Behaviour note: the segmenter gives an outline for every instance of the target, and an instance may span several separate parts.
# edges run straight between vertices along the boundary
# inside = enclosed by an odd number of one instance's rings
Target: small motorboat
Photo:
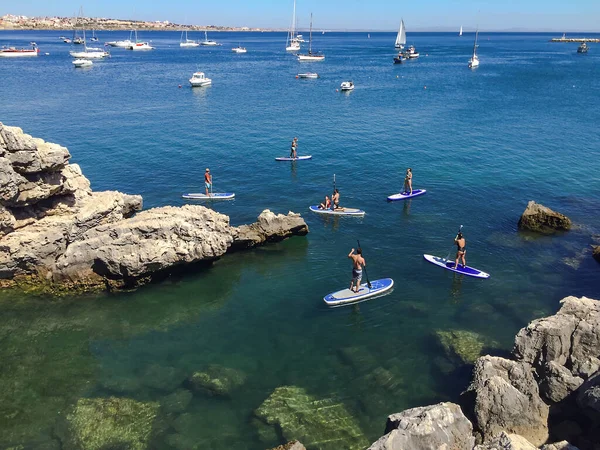
[[[405,51],[404,55],[406,58],[413,59],[417,58],[420,56],[418,52],[416,50],[413,44]]]
[[[243,47],[239,46],[231,49],[235,53],[247,53],[247,49]]]
[[[394,64],[400,64],[406,61],[407,58],[406,58],[402,52],[401,52],[395,57],[394,58]]]
[[[69,38],[63,38],[63,42],[68,44],[72,43],[72,40]]]
[[[341,91],[350,91],[354,90],[354,83],[351,81],[345,81],[341,83],[340,88]]]
[[[80,68],[89,67],[93,65],[93,63],[91,60],[85,59],[77,59],[71,62],[73,63],[74,67]]]
[[[582,42],[580,46],[578,47],[577,52],[578,53],[587,53],[589,48],[586,43],[587,42]]]
[[[312,73],[308,72],[310,73],[301,73],[297,74],[296,78],[301,78],[314,79],[319,78],[319,75],[316,73]]]
[[[73,44],[84,44],[85,42],[85,40],[81,37],[75,37],[72,41]]]
[[[212,84],[212,80],[210,78],[206,78],[204,73],[202,72],[195,72],[192,77],[189,81],[192,87],[199,87],[208,86]]]

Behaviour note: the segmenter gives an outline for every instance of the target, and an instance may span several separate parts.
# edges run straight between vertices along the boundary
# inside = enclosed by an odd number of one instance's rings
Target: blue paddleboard
[[[186,194],[182,194],[182,198],[186,199],[209,200],[218,200],[233,199],[236,195],[233,193],[213,193],[208,196],[204,193],[190,193]]]
[[[296,158],[290,157],[276,157],[275,160],[278,161],[290,161],[307,160],[312,159],[312,155],[305,155],[303,156],[297,156]]]
[[[333,306],[356,302],[362,300],[375,296],[380,295],[388,291],[393,287],[394,283],[390,277],[382,279],[371,281],[371,288],[369,289],[366,283],[361,284],[358,292],[354,292],[349,289],[342,290],[326,295],[323,300],[328,306]]]
[[[309,207],[310,211],[320,214],[327,215],[331,215],[354,216],[365,216],[365,211],[359,209],[353,208],[346,208],[346,207],[338,209],[333,210],[329,209],[320,209],[318,205],[314,205]]]
[[[489,274],[474,268],[467,266],[463,266],[459,264],[457,268],[454,268],[455,262],[454,260],[450,260],[443,258],[426,254],[424,254],[424,258],[429,262],[436,265],[451,271],[469,276],[480,278],[488,278],[491,276]]]
[[[411,194],[407,192],[403,192],[396,194],[391,195],[387,197],[387,201],[392,201],[403,200],[411,198],[422,195],[426,193],[426,189],[414,189],[412,193],[413,194]]]

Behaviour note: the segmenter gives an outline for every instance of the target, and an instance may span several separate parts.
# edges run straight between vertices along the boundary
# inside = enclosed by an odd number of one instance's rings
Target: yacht
[[[216,46],[221,45],[215,41],[209,40],[207,36],[207,32],[205,30],[205,40],[200,42],[201,45],[206,46]]]
[[[20,48],[18,49],[14,47],[2,47],[0,50],[0,57],[19,57],[38,56],[39,50],[36,45],[32,45],[31,49]]]
[[[76,67],[78,68],[89,67],[93,65],[93,63],[91,60],[85,59],[77,59],[71,62]]]
[[[247,49],[245,47],[241,47],[241,45],[237,46],[239,47],[232,48],[232,51],[235,53],[247,53]]]
[[[297,58],[299,62],[318,61],[322,61],[325,59],[325,55],[318,53],[313,53],[312,50],[312,12],[311,15],[310,25],[309,44],[309,48],[308,53],[304,54],[297,54]]]
[[[340,88],[341,91],[349,91],[354,90],[354,83],[351,81],[345,81],[341,83]]]
[[[128,46],[127,49],[136,51],[147,50],[153,50],[154,48],[147,42],[142,42],[138,41],[137,30],[134,30],[135,40],[135,42]]]
[[[208,78],[206,78],[204,73],[202,72],[195,72],[192,77],[189,81],[192,87],[199,87],[208,86],[212,84],[212,80]]]
[[[296,0],[294,0],[294,4],[292,22],[287,36],[286,43],[286,51],[296,52],[300,50],[300,43],[301,35],[297,36],[295,28],[296,24]]]
[[[180,44],[180,47],[184,47],[188,48],[193,47],[197,47],[201,44],[200,43],[193,40],[188,39],[188,31],[182,31],[182,32]],[[185,35],[185,40],[184,37],[184,33]]]
[[[587,53],[589,48],[586,43],[587,42],[582,42],[580,46],[578,47],[577,52],[578,53]]]
[[[133,45],[133,41],[131,40],[133,36],[135,30],[131,30],[130,33],[129,39],[123,40],[106,42],[106,45],[113,47],[124,48],[128,48]]]

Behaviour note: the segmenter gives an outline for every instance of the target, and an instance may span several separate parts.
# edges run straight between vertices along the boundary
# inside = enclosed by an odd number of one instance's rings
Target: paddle
[[[372,287],[372,286],[369,280],[366,268],[367,267],[363,266],[363,270],[364,270],[368,288],[371,289]],[[359,240],[357,238],[357,242],[358,248],[361,248]]]
[[[336,177],[334,173],[333,178],[333,192],[331,202],[331,209],[332,211],[335,210],[335,206],[333,200],[334,194],[335,196],[336,186]]]
[[[463,227],[463,225],[461,224],[458,231],[456,236],[455,239],[455,241],[458,237],[458,235],[461,231]],[[454,247],[453,245],[450,251],[445,259],[448,260],[449,260],[450,254],[452,251]]]

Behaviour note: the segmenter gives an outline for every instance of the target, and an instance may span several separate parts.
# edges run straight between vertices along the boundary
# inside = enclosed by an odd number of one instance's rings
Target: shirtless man
[[[454,241],[457,246],[457,251],[454,269],[457,269],[458,264],[460,259],[464,268],[466,265],[466,261],[465,257],[466,253],[466,241],[461,232],[459,231]]]
[[[348,255],[348,258],[352,259],[353,263],[352,275],[352,279],[350,285],[350,291],[357,293],[360,289],[360,284],[362,277],[362,270],[366,265],[365,259],[362,256],[362,252],[361,248],[356,249],[356,253],[353,247],[351,251]],[[355,284],[355,290],[352,288]]]
[[[334,210],[338,209],[343,210],[339,203],[340,201],[340,194],[338,189],[334,189],[334,193],[333,193],[331,201],[332,205],[332,209]]]
[[[210,196],[209,189],[213,188],[212,187],[212,176],[211,176],[209,168],[206,168],[204,178],[205,184],[206,196]]]

